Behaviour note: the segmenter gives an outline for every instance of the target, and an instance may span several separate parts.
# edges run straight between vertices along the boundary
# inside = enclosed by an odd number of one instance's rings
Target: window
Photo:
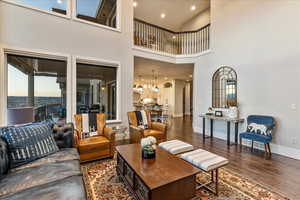
[[[92,65],[78,63],[77,66],[77,107],[77,113],[105,113],[107,120],[116,120],[116,105],[117,87],[116,83],[117,73],[117,68],[104,66]]]
[[[68,0],[9,0],[9,1],[32,7],[37,8],[44,11],[53,12],[60,14],[66,15],[67,13],[67,8]]]
[[[77,18],[91,22],[107,26],[114,28],[117,28],[117,0],[77,0],[76,9],[76,14]]]
[[[237,75],[234,69],[230,67],[221,67],[214,73],[212,83],[213,92],[212,95],[212,106],[215,108],[227,108],[231,106],[237,106]]]
[[[32,121],[39,122],[50,118],[56,122],[65,122],[66,116],[66,73],[67,65],[66,61],[63,61],[44,59],[13,55],[7,55],[8,83],[8,95],[7,100],[8,120],[8,124],[26,123]]]

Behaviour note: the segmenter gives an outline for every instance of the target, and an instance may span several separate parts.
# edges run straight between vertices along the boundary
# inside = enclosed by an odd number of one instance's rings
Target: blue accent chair
[[[275,120],[274,118],[270,116],[254,115],[250,115],[247,119],[247,128],[246,132],[240,133],[240,145],[242,149],[242,139],[247,139],[252,141],[251,151],[253,151],[253,143],[254,141],[263,143],[265,147],[265,152],[269,155],[271,155],[270,143],[272,140],[272,132],[275,127]],[[266,128],[266,133],[263,132],[259,129],[255,131],[252,130],[251,124],[253,124],[254,123],[258,125],[264,125]]]

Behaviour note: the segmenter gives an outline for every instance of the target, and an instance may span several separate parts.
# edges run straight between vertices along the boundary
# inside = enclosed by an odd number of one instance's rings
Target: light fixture
[[[194,78],[193,77],[192,73],[191,75],[189,75],[190,78]]]
[[[175,35],[171,38],[176,39],[176,36]]]
[[[62,4],[62,0],[57,0],[58,5],[59,4]]]
[[[141,76],[139,76],[139,83],[140,81],[139,85],[138,85],[136,90],[140,93],[141,93],[145,90],[144,89],[141,83]]]
[[[138,5],[138,4],[135,0],[133,3],[133,7],[137,7]]]
[[[165,12],[164,14],[163,12],[161,15],[161,18],[165,18],[166,16]]]
[[[190,11],[192,11],[196,10],[196,6],[194,5],[192,5],[190,9],[192,10]]]

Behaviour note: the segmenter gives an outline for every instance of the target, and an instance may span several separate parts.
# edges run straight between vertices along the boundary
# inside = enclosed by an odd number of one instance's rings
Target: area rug
[[[127,191],[123,183],[119,179],[116,173],[116,163],[115,159],[108,159],[85,164],[84,163],[81,167],[83,174],[87,195],[89,200],[131,200],[133,199]],[[288,198],[283,197],[280,195],[267,189],[264,187],[238,175],[227,169],[222,168],[219,172],[219,195],[218,197],[204,190],[198,190],[195,198],[191,200],[287,200]],[[210,179],[210,175],[206,173],[202,173],[197,176],[198,181],[205,181]]]

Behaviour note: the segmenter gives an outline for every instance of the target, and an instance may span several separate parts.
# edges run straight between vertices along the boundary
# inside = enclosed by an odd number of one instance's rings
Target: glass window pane
[[[59,13],[60,14],[66,15],[67,5],[68,0],[12,0],[12,1],[29,6],[37,8],[42,10]]]
[[[17,121],[27,123],[31,121],[39,122],[47,119],[51,119],[55,121],[64,123],[66,118],[66,73],[67,63],[64,61],[60,61],[12,55],[11,55],[7,55],[8,65],[8,95],[7,99],[8,117],[8,124],[15,124]],[[29,118],[33,118],[33,120],[29,120]]]
[[[83,64],[78,63],[77,66],[77,113],[105,113],[108,120],[116,120],[116,87],[117,69],[113,67],[100,66]]]
[[[77,17],[81,19],[85,20],[99,24],[111,27],[116,28],[116,20],[117,0],[77,0],[77,7],[76,5],[77,11]]]

